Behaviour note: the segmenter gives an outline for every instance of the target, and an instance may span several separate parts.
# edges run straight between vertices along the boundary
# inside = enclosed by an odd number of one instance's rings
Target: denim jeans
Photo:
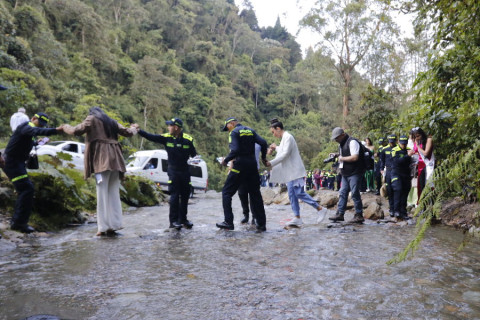
[[[348,177],[342,176],[341,188],[339,192],[339,196],[338,213],[342,215],[345,213],[346,206],[348,198],[348,195],[351,190],[352,194],[352,198],[354,203],[355,213],[363,216],[363,206],[360,194],[360,186],[362,179],[363,174],[355,174]]]
[[[303,183],[299,183],[298,178],[297,180],[293,180],[287,183],[288,194],[291,204],[292,210],[295,216],[298,217],[300,216],[300,209],[298,200],[301,200],[315,208],[319,207],[318,203],[308,194],[305,192]]]

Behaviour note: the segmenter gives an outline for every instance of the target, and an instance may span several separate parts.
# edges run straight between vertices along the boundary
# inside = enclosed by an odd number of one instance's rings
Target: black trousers
[[[4,171],[7,176],[12,182],[17,193],[17,199],[15,204],[14,213],[11,222],[11,226],[25,226],[27,225],[32,211],[34,195],[34,186],[32,182],[29,178],[25,167],[25,163],[21,161],[19,162],[8,161],[8,158],[5,165]]]
[[[380,172],[375,171],[375,178],[376,188],[377,192],[380,192],[380,189],[382,185],[382,176]]]
[[[179,171],[173,170],[168,169],[169,182],[168,186],[168,190],[170,194],[170,198],[169,202],[170,206],[169,217],[170,224],[176,222],[181,224],[186,222],[187,218],[188,204],[191,188],[190,174],[188,170],[183,171]]]
[[[406,211],[407,205],[408,195],[410,191],[411,187],[411,179],[409,174],[405,175],[393,175],[391,180],[394,197],[394,212],[397,216],[402,217],[407,217],[407,209]]]
[[[248,189],[246,185],[240,185],[240,186],[238,190],[238,195],[241,203],[243,214],[247,219],[248,219],[250,211],[252,212],[252,217],[255,217],[254,210],[254,209],[251,203],[251,201],[249,205],[249,200]]]
[[[234,217],[232,209],[232,198],[241,186],[245,188],[250,199],[251,210],[258,226],[265,226],[266,222],[265,210],[263,204],[263,199],[260,190],[260,178],[258,173],[256,160],[253,156],[249,158],[239,159],[235,160],[233,168],[228,175],[222,190],[222,201],[223,205],[225,222],[233,225]]]
[[[392,185],[391,180],[392,179],[391,174],[391,169],[388,169],[387,167],[385,177],[385,181],[387,192],[389,204],[389,210],[390,214],[393,214],[394,212],[394,197]]]

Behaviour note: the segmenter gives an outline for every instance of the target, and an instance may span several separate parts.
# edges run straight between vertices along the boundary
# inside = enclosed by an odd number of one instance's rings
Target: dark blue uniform
[[[255,143],[260,144],[262,159],[265,160],[266,156],[267,143],[263,138],[256,134],[254,130],[238,123],[229,135],[229,142],[230,152],[224,160],[225,164],[234,159],[233,166],[228,175],[222,191],[222,198],[225,220],[226,223],[233,226],[232,197],[237,191],[240,185],[244,185],[248,192],[252,209],[252,216],[253,214],[258,227],[264,228],[266,223],[265,208],[264,210],[263,201],[260,191],[260,179],[257,166],[257,161],[255,157]]]
[[[140,129],[139,135],[151,141],[159,143],[164,145],[168,155],[168,166],[167,173],[169,177],[168,188],[170,195],[170,209],[169,218],[171,227],[174,222],[179,224],[188,225],[187,217],[188,203],[191,185],[189,168],[187,162],[189,158],[197,155],[193,140],[191,136],[182,132],[178,138],[168,133],[160,135],[150,134]]]
[[[385,182],[388,196],[389,204],[389,210],[390,216],[394,217],[394,198],[392,186],[391,181],[392,157],[392,150],[398,146],[394,145],[396,146],[389,146],[383,149],[382,153],[381,164],[381,168],[385,170]]]
[[[409,147],[403,149],[397,146],[392,149],[392,159],[391,182],[393,191],[394,215],[399,218],[403,219],[407,218],[407,210],[406,212],[408,196],[411,188],[411,180],[410,171],[411,158],[408,154]]]
[[[13,228],[21,229],[27,226],[33,205],[34,187],[28,176],[25,164],[33,147],[36,142],[36,136],[40,135],[49,136],[57,133],[56,128],[43,128],[37,127],[31,122],[26,122],[18,126],[10,139],[5,151],[5,165],[4,172],[12,182],[18,195],[15,205],[15,209],[11,224]]]

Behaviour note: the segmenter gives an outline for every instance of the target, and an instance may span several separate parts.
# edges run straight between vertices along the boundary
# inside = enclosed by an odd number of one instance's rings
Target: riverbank
[[[441,218],[435,222],[475,234],[476,236],[480,236],[480,203],[465,204],[460,198],[456,198],[443,202]],[[373,220],[369,223],[378,220],[388,219],[388,200],[380,196],[377,196],[372,193],[363,193],[362,199],[367,220]],[[50,232],[37,232],[30,235],[26,235],[9,229],[9,223],[10,217],[9,213],[4,212],[0,212],[0,234],[2,237],[0,243],[9,246],[14,245],[21,245],[27,237],[49,237]],[[288,206],[289,204],[287,192],[280,192],[280,188],[262,188],[262,193],[265,205],[278,204]],[[329,190],[320,190],[312,195],[321,205],[327,206],[329,210],[335,211],[338,200],[338,192]],[[96,214],[86,214],[88,224],[96,223]],[[353,203],[350,199],[347,205],[347,213],[353,209]],[[400,226],[408,224],[405,222],[396,224]],[[136,210],[133,207],[127,210]],[[221,199],[219,199],[219,205],[221,205]],[[168,205],[165,201],[162,205]],[[208,193],[215,193],[213,190]],[[411,213],[413,215],[413,208]]]

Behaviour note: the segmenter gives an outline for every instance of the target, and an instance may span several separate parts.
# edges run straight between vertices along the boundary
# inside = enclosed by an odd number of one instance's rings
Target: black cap
[[[394,134],[392,134],[388,136],[388,141],[391,143],[396,142],[397,138],[398,137]]]
[[[42,112],[39,112],[34,115],[37,119],[38,117],[39,124],[42,126],[46,126],[48,124],[49,120],[49,119],[48,115]]]
[[[0,85],[0,90],[7,90],[8,88],[2,85]]]
[[[168,125],[175,125],[181,128],[183,127],[183,121],[181,119],[177,118],[172,118],[171,120],[167,120],[166,123]]]
[[[408,137],[405,135],[401,135],[399,139],[399,143],[402,144],[407,144],[408,142]]]
[[[237,121],[237,119],[233,117],[230,117],[226,119],[222,131],[228,131],[227,124],[233,121]]]

